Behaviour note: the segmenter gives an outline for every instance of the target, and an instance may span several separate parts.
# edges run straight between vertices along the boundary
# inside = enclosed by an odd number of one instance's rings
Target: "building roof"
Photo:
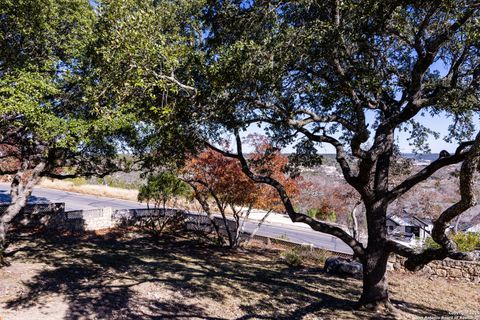
[[[465,232],[480,232],[480,223],[476,223],[469,221],[471,222],[459,222],[458,226],[458,230]]]
[[[402,226],[409,225],[408,220],[401,217],[394,215],[390,215],[392,216],[388,216],[387,219],[393,222],[399,226]]]
[[[433,225],[433,220],[430,218],[419,218],[415,216],[413,216],[413,219],[422,224],[425,226]]]
[[[416,226],[424,228],[430,225],[432,225],[432,223],[431,219],[422,218],[418,218],[414,216],[412,217],[408,217],[406,216],[402,217],[395,215],[391,215],[387,217],[387,218],[399,226]]]

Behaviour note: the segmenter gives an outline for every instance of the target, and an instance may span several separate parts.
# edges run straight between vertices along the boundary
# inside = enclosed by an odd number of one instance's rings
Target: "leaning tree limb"
[[[352,210],[351,210],[350,214],[352,221],[352,235],[355,239],[359,240],[359,232],[358,225],[357,212],[358,208],[364,203],[360,200],[356,202]]]
[[[11,186],[11,202],[3,213],[0,214],[0,267],[8,264],[5,260],[4,255],[7,244],[7,235],[10,223],[17,215],[26,204],[32,192],[34,187],[40,178],[41,174],[46,166],[45,162],[41,162],[35,165],[35,166],[29,173],[27,170],[29,165],[28,161],[25,161],[21,170],[18,171],[12,181]],[[29,175],[26,179],[25,175]]]
[[[203,185],[201,186],[205,187],[205,185],[203,181],[191,179],[183,179],[183,181],[190,185],[192,188],[194,192],[194,196],[197,201],[198,201],[203,210],[207,215],[207,216],[214,228],[217,236],[218,241],[223,241],[223,238],[221,237],[220,228],[216,221],[215,220],[207,200],[207,196],[201,192],[200,188],[196,185],[197,183]]]
[[[419,253],[396,242],[389,240],[388,245],[390,251],[401,255],[407,258],[405,266],[408,270],[415,271],[420,269],[433,260],[441,260],[446,258],[450,258],[458,260],[473,260],[478,258],[472,253],[459,252],[456,243],[448,237],[447,232],[451,221],[467,210],[471,208],[477,204],[474,190],[475,178],[480,162],[480,132],[479,132],[472,146],[466,155],[461,167],[460,176],[460,191],[461,199],[457,202],[445,210],[434,223],[431,235],[434,241],[442,247],[437,249],[431,248]]]

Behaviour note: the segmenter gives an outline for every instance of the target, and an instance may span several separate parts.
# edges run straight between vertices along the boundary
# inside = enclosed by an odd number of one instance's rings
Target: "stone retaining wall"
[[[440,261],[433,261],[416,273],[425,275],[432,278],[440,277],[454,280],[467,281],[467,282],[480,283],[480,261],[463,261],[448,259]],[[404,268],[403,264],[406,258],[396,255],[392,255],[389,261],[389,269],[399,272],[406,273],[411,273]]]
[[[63,219],[59,219],[57,222],[56,228],[60,228],[63,227],[75,231],[93,231],[97,230],[108,229],[112,227],[112,215],[113,211],[112,208],[106,207],[108,208],[104,208],[89,210],[80,210],[76,211],[64,212]]]
[[[14,228],[38,228],[47,227],[56,216],[63,213],[65,208],[65,203],[41,203],[39,204],[27,204],[13,220],[11,223]],[[9,206],[3,203],[0,207],[0,213],[3,213]]]
[[[153,218],[157,216],[164,217],[173,216],[181,213],[185,219],[185,226],[187,230],[195,231],[210,232],[214,231],[213,226],[209,218],[205,215],[192,214],[180,209],[132,209],[112,210],[112,208],[99,208],[99,209],[64,212],[56,214],[49,227],[55,229],[61,229],[75,231],[91,231],[107,229],[124,226],[134,226],[146,219]],[[221,232],[225,232],[225,225],[222,219],[218,217],[213,217]],[[231,232],[236,232],[236,227],[234,221],[227,220],[227,225]]]

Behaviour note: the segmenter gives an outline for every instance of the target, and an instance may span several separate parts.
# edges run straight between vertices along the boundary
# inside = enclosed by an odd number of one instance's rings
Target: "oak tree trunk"
[[[383,306],[388,307],[389,305],[389,296],[386,272],[388,258],[389,254],[383,248],[377,248],[372,251],[368,250],[366,256],[362,258],[363,270],[363,290],[359,302],[359,306],[369,309],[376,309]]]
[[[24,208],[31,193],[31,190],[23,190],[7,208],[4,213],[1,214],[0,219],[0,266],[9,265],[6,261],[4,256],[7,245],[7,235],[9,228],[10,223],[20,212]]]
[[[41,162],[35,166],[28,175],[27,182],[24,181],[27,170],[23,167],[14,177],[11,184],[11,202],[5,211],[0,214],[0,267],[8,264],[5,258],[5,252],[7,245],[7,236],[10,223],[20,212],[26,205],[35,185],[36,185],[40,178],[41,173],[45,170],[46,166],[45,162]]]
[[[8,228],[7,224],[3,222],[3,219],[0,219],[0,267],[6,265],[7,265],[4,254],[5,252],[6,246],[6,242],[7,228]]]
[[[370,205],[366,205],[366,214],[368,222],[368,244],[365,255],[360,258],[363,266],[363,290],[359,302],[359,306],[369,309],[376,309],[384,307],[390,308],[388,286],[386,272],[389,253],[386,243],[387,238],[386,225],[386,215],[388,204],[378,201]]]

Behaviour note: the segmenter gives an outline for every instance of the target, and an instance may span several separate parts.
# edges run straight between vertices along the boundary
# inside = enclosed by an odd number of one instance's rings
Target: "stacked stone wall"
[[[480,261],[469,261],[447,259],[440,261],[433,261],[427,265],[421,270],[416,273],[421,274],[433,278],[444,278],[475,283],[480,283]],[[392,255],[392,256],[389,262],[389,268],[397,272],[406,273],[411,273],[404,268],[404,264],[405,258],[397,255]]]
[[[47,227],[56,219],[57,215],[64,213],[65,207],[65,203],[40,203],[38,204],[29,204],[22,209],[19,214],[15,217],[11,223],[12,227],[17,228],[42,228]],[[2,213],[8,208],[8,204],[2,204],[0,207],[0,213]]]

